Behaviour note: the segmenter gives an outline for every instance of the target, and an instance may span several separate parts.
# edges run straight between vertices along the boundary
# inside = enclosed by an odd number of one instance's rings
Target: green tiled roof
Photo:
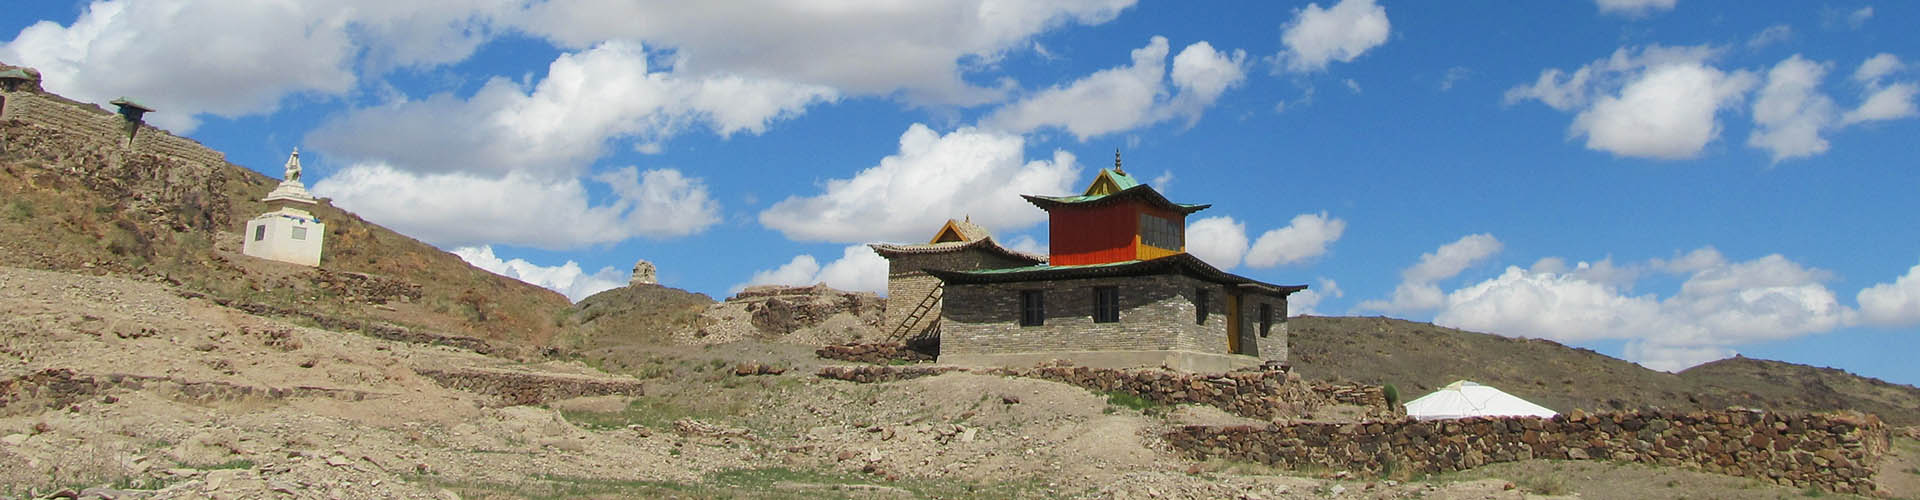
[[[1187,253],[1147,260],[1137,260],[1100,264],[1057,266],[1041,265],[1011,268],[965,271],[925,270],[946,283],[998,283],[1173,274],[1180,274],[1211,282],[1238,287],[1242,290],[1284,297],[1295,292],[1307,289],[1307,285],[1275,285],[1224,272]]]

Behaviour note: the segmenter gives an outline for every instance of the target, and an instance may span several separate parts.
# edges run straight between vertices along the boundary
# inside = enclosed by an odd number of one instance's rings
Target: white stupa
[[[325,225],[304,208],[317,203],[300,180],[301,169],[297,147],[285,163],[285,179],[262,200],[270,204],[275,210],[260,215],[248,221],[242,253],[250,256],[308,266],[318,266],[322,255]]]

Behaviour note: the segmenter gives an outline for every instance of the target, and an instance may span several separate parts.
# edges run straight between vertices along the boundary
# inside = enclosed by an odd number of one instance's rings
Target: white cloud
[[[451,251],[469,264],[494,273],[560,292],[570,300],[576,302],[603,291],[625,286],[630,274],[611,267],[605,267],[592,274],[585,273],[575,261],[569,260],[560,266],[541,266],[522,259],[503,260],[497,257],[489,244],[475,247],[460,247]]]
[[[1875,85],[1883,78],[1904,69],[1904,63],[1896,56],[1889,53],[1879,53],[1862,62],[1855,71],[1852,77],[1855,81],[1864,84]]]
[[[1220,269],[1231,269],[1238,266],[1249,247],[1249,243],[1244,224],[1235,220],[1230,215],[1205,218],[1190,222],[1186,229],[1186,251],[1206,262]]]
[[[1449,91],[1457,84],[1462,81],[1469,79],[1473,73],[1471,69],[1464,66],[1454,66],[1449,68],[1443,76],[1439,85],[1439,89],[1444,92]]]
[[[363,78],[400,66],[428,67],[464,59],[490,34],[488,16],[505,6],[499,0],[468,0],[424,3],[357,0],[330,2],[262,2],[247,0],[126,0],[93,2],[69,25],[44,20],[22,30],[12,41],[0,46],[0,60],[41,69],[47,89],[83,101],[101,103],[126,95],[158,109],[147,117],[151,123],[182,133],[193,131],[205,114],[234,117],[274,112],[289,95],[307,94],[333,96],[346,94]]]
[[[1841,123],[1850,124],[1874,121],[1880,121],[1914,117],[1917,113],[1913,98],[1919,89],[1913,82],[1887,85],[1871,92],[1858,108],[1846,112]]]
[[[609,187],[613,199],[606,203],[591,204],[585,184],[579,179],[548,179],[515,171],[498,178],[466,173],[413,173],[377,163],[354,165],[313,185],[319,195],[332,197],[338,205],[388,227],[444,248],[499,243],[550,249],[564,249],[641,237],[665,238],[691,234],[719,222],[719,208],[700,179],[686,177],[676,170],[659,169],[640,172],[631,167],[604,172],[592,179]]]
[[[694,124],[704,124],[723,136],[739,132],[760,133],[771,121],[796,115],[812,104],[837,99],[832,89],[733,76],[684,77],[675,71],[652,71],[645,48],[632,43],[608,42],[581,52],[559,55],[549,66],[546,77],[530,88],[497,76],[465,100],[441,93],[421,101],[400,101],[376,107],[355,110],[324,123],[308,136],[308,142],[323,152],[355,161],[382,161],[407,170],[427,172],[482,172],[494,175],[516,170],[536,170],[563,176],[575,174],[603,155],[610,140],[625,139],[640,144],[656,144]]]
[[[686,70],[696,74],[733,74],[828,86],[853,95],[892,95],[898,93],[915,103],[973,105],[997,99],[1001,91],[973,86],[962,79],[968,65],[998,58],[1007,51],[1026,47],[1034,35],[1068,24],[1096,25],[1107,22],[1132,5],[1134,0],[1074,0],[1051,2],[1007,2],[992,0],[934,0],[861,6],[836,3],[759,0],[719,2],[635,2],[624,0],[534,0],[512,19],[520,30],[573,47],[586,47],[603,40],[630,39],[673,48]]]
[[[1312,288],[1294,293],[1288,297],[1289,312],[1292,316],[1315,315],[1321,314],[1318,308],[1328,297],[1339,298],[1344,296],[1343,292],[1333,280],[1321,276],[1317,281],[1317,288]]]
[[[1835,103],[1818,88],[1828,69],[1825,64],[1807,60],[1797,54],[1780,62],[1768,72],[1766,84],[1759,92],[1753,106],[1753,117],[1756,125],[1747,142],[1749,146],[1768,151],[1774,162],[1819,154],[1828,150],[1830,143],[1820,135],[1832,126],[1837,114]]]
[[[1002,243],[1006,248],[1036,256],[1045,257],[1050,255],[1050,248],[1048,242],[1037,241],[1034,237],[1027,235],[1019,235],[1003,242]]]
[[[1789,25],[1783,24],[1777,24],[1768,27],[1757,33],[1747,41],[1746,45],[1750,49],[1757,49],[1778,43],[1787,41],[1791,39],[1793,35],[1792,29]]]
[[[1509,104],[1532,98],[1560,111],[1578,111],[1569,130],[1569,136],[1586,136],[1586,148],[1624,156],[1665,159],[1682,159],[1697,156],[1720,132],[1719,111],[1736,106],[1758,79],[1746,70],[1726,72],[1706,64],[1716,53],[1709,47],[1665,47],[1654,45],[1635,52],[1622,47],[1608,58],[1597,60],[1569,74],[1559,69],[1544,70],[1534,84],[1510,88],[1505,97]]]
[[[1852,12],[1847,17],[1847,22],[1852,28],[1857,29],[1861,27],[1874,16],[1875,12],[1872,6],[1866,6]]]
[[[1503,245],[1491,235],[1482,233],[1465,236],[1458,240],[1441,246],[1434,252],[1423,254],[1417,263],[1402,272],[1402,281],[1387,300],[1364,300],[1356,309],[1389,312],[1405,312],[1427,310],[1439,307],[1444,303],[1445,295],[1437,285],[1439,281],[1451,278],[1500,251]]]
[[[914,124],[901,135],[899,151],[849,178],[826,180],[821,193],[810,197],[792,196],[759,213],[760,222],[793,240],[846,242],[911,241],[923,239],[948,219],[965,216],[995,232],[1014,232],[1045,220],[1046,214],[1020,198],[1020,194],[1061,194],[1071,192],[1080,170],[1072,154],[1056,150],[1050,160],[1024,160],[1025,140],[1021,136],[963,127],[944,136],[920,124]]]
[[[853,245],[844,248],[842,257],[822,267],[812,255],[798,255],[788,262],[774,269],[758,271],[746,282],[732,287],[728,293],[736,293],[750,286],[765,285],[808,286],[822,282],[832,288],[849,291],[863,291],[884,294],[886,290],[888,269],[887,261],[865,245]]]
[[[1246,264],[1252,267],[1263,268],[1304,262],[1326,254],[1329,246],[1341,238],[1346,227],[1346,221],[1338,218],[1331,218],[1324,212],[1295,215],[1287,226],[1267,231],[1257,238],[1246,255]]]
[[[1656,11],[1672,10],[1675,6],[1678,0],[1595,0],[1601,12],[1605,13],[1632,16],[1640,16]]]
[[[1166,38],[1155,36],[1147,46],[1131,51],[1131,65],[1102,70],[1067,84],[1047,89],[1005,106],[983,119],[983,123],[1005,130],[1025,132],[1044,127],[1058,127],[1073,133],[1082,141],[1092,137],[1133,129],[1184,116],[1191,126],[1224,91],[1244,81],[1244,52],[1221,53],[1204,41],[1190,45],[1174,58],[1171,80],[1177,93],[1168,90],[1166,63],[1169,47]]]
[[[1323,70],[1332,61],[1350,62],[1368,51],[1385,43],[1390,36],[1390,24],[1385,8],[1375,4],[1373,0],[1341,0],[1330,8],[1323,9],[1316,3],[1310,3],[1287,24],[1282,33],[1283,50],[1277,57],[1288,70],[1296,72],[1311,72]]]
[[[1857,292],[1857,299],[1863,321],[1872,324],[1886,326],[1907,326],[1920,324],[1920,265],[1917,265],[1891,283],[1879,283]]]
[[[1654,369],[1676,370],[1734,354],[1730,346],[1830,331],[1856,322],[1856,312],[1838,303],[1835,294],[1820,283],[1830,278],[1827,272],[1802,266],[1776,254],[1742,262],[1730,262],[1711,248],[1702,248],[1671,262],[1654,260],[1645,267],[1688,276],[1677,293],[1663,299],[1653,294],[1628,295],[1623,287],[1602,281],[1604,276],[1552,270],[1554,266],[1537,264],[1532,271],[1509,266],[1500,276],[1450,292],[1434,322],[1447,326],[1514,336],[1547,338],[1566,343],[1618,338],[1628,341],[1626,357]]]

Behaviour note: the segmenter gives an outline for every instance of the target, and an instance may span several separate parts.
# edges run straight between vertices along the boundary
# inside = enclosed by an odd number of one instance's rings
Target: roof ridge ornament
[[[1122,167],[1121,152],[1119,148],[1116,148],[1114,160],[1114,171],[1119,174],[1126,175]]]

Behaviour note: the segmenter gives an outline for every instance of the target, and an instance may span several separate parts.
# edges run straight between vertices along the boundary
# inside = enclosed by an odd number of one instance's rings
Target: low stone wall
[[[642,383],[638,380],[545,374],[473,368],[447,370],[416,368],[414,372],[429,378],[444,387],[491,396],[499,406],[528,405],[585,396],[621,395],[638,396],[643,395]]]
[[[876,343],[874,344],[852,344],[830,345],[819,348],[815,352],[819,358],[878,364],[889,364],[897,362],[933,362],[934,356],[908,349],[906,345],[898,343]]]
[[[30,414],[50,409],[66,408],[83,400],[121,390],[150,390],[171,391],[177,398],[200,402],[317,397],[351,401],[381,398],[389,395],[363,391],[308,386],[288,387],[259,387],[212,381],[188,381],[167,377],[121,374],[89,375],[62,368],[45,370],[0,380],[0,415]]]
[[[1490,463],[1534,459],[1600,459],[1663,465],[1752,478],[1800,488],[1813,487],[1844,493],[1873,493],[1877,486],[1872,482],[1873,466],[1889,449],[1889,430],[1877,417],[1852,414],[1785,415],[1744,410],[1701,412],[1630,412],[1590,415],[1578,411],[1553,418],[1476,418],[1430,421],[1408,420],[1341,424],[1307,423],[1259,426],[1187,426],[1165,435],[1170,444],[1195,459],[1222,457],[1296,468],[1315,466],[1380,474],[1391,469],[1420,474],[1462,470]]]
[[[818,377],[862,383],[886,382],[938,375],[955,371],[966,372],[971,371],[964,368],[949,366],[825,366],[816,373]]]
[[[1056,365],[1022,369],[993,369],[991,373],[1055,381],[1103,392],[1124,392],[1161,404],[1204,404],[1244,417],[1264,419],[1291,418],[1313,415],[1329,405],[1363,406],[1365,418],[1388,419],[1404,416],[1404,412],[1388,405],[1381,389],[1375,386],[1353,385],[1310,384],[1284,371],[1245,371],[1210,374],[1198,374],[1158,370],[1118,370]]]
[[[819,377],[866,383],[891,381],[935,375],[956,371],[1047,380],[1076,386],[1098,392],[1119,392],[1131,394],[1160,404],[1203,404],[1245,417],[1263,419],[1297,418],[1314,415],[1333,405],[1360,406],[1364,418],[1389,419],[1404,417],[1404,412],[1397,407],[1388,405],[1381,389],[1375,386],[1311,384],[1283,371],[1249,371],[1203,374],[1157,370],[1118,370],[1065,365],[1052,365],[1021,369],[1001,368],[977,370],[953,366],[831,366],[820,369]]]
[[[423,290],[420,285],[398,280],[360,273],[314,269],[308,276],[309,281],[315,286],[350,301],[371,304],[384,304],[391,301],[413,302],[423,297]]]

